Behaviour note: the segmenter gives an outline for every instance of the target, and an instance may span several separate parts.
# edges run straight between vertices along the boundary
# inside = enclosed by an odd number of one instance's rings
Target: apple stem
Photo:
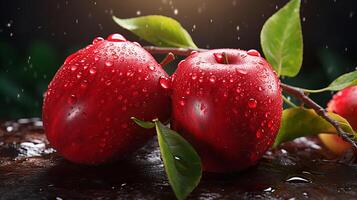
[[[345,132],[341,127],[340,123],[329,116],[328,117],[327,111],[311,99],[308,97],[308,93],[307,95],[302,88],[300,88],[281,83],[281,88],[287,93],[295,97],[313,109],[319,115],[332,125],[336,130],[339,135],[346,141],[350,143],[351,143],[357,153],[357,145],[355,141],[353,140],[353,136]],[[176,55],[184,56],[188,56],[193,51],[201,52],[208,51],[208,49],[181,48],[162,47],[150,46],[145,46],[144,48],[148,51],[153,54],[163,54],[170,53],[170,52]]]
[[[174,60],[175,60],[175,55],[171,52],[169,52],[165,57],[160,63],[160,64],[163,68],[168,64]]]
[[[319,115],[327,121],[333,126],[334,126],[339,135],[346,141],[352,144],[352,146],[356,149],[357,149],[357,145],[354,141],[351,135],[350,135],[344,131],[341,127],[339,122],[333,119],[327,114],[328,112],[323,108],[311,99],[308,96],[304,91],[303,89],[285,84],[281,82],[281,87],[285,92],[290,94],[294,96],[313,109]]]
[[[223,60],[224,65],[225,64],[229,64],[228,57],[227,53],[226,52],[222,52],[222,55],[224,59]]]

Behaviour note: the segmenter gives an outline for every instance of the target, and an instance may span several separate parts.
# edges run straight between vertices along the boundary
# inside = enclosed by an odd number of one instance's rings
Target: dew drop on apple
[[[113,34],[109,36],[108,36],[107,40],[113,42],[123,42],[127,40],[121,35],[119,34]]]
[[[88,81],[87,80],[83,80],[83,81],[80,85],[81,88],[84,89],[87,87],[88,83]]]
[[[73,94],[69,96],[67,102],[70,104],[75,104],[77,101],[77,97]]]
[[[241,69],[237,69],[237,73],[239,74],[246,75],[248,72],[245,70]]]
[[[109,67],[113,66],[113,62],[111,61],[106,61],[105,64],[105,66]]]
[[[190,55],[193,55],[197,53],[197,51],[192,51],[191,50]]]
[[[72,65],[74,66],[71,66],[70,70],[72,71],[76,71],[77,67],[78,66]]]
[[[80,72],[76,75],[77,79],[80,79],[82,76],[81,72]]]
[[[257,101],[255,99],[251,98],[248,100],[248,107],[252,109],[256,108],[257,104]]]
[[[98,44],[100,42],[101,42],[105,40],[101,37],[96,37],[92,42],[93,45]]]
[[[223,57],[222,53],[213,53],[215,59],[217,63],[223,63]]]
[[[256,50],[253,49],[249,50],[247,52],[248,55],[253,56],[260,57],[260,53]]]
[[[260,129],[259,128],[256,132],[256,138],[260,139],[262,136],[262,130]]]
[[[167,77],[161,76],[159,79],[160,86],[164,89],[169,89],[171,86],[171,79]]]
[[[179,101],[179,105],[182,106],[186,105],[185,104],[185,98],[183,96]]]
[[[149,67],[148,65],[148,69],[151,71],[154,71],[155,70],[155,66],[150,65]]]
[[[241,88],[239,87],[237,87],[236,90],[237,93],[241,93]]]
[[[216,77],[215,76],[211,76],[209,79],[209,80],[211,83],[215,83],[216,79]]]
[[[96,73],[96,69],[94,67],[90,69],[89,72],[91,75],[97,74]]]

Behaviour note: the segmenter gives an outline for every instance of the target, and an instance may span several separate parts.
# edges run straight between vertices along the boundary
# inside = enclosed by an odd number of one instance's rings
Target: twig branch
[[[284,91],[289,94],[292,95],[300,100],[305,104],[312,108],[315,112],[331,124],[335,128],[337,132],[343,139],[351,144],[355,149],[356,151],[357,147],[357,144],[351,138],[349,134],[344,131],[341,127],[339,122],[333,119],[329,116],[328,117],[327,111],[311,99],[308,96],[301,88],[295,87],[282,83],[281,82],[281,86]],[[177,55],[186,56],[191,55],[189,54],[193,51],[201,52],[209,50],[208,49],[204,49],[182,48],[172,48],[164,47],[148,46],[143,47],[148,51],[153,54],[166,54],[170,52],[171,52]]]
[[[201,52],[209,50],[207,49],[203,49],[185,48],[174,48],[164,47],[148,46],[144,46],[144,48],[148,51],[153,54],[166,54],[170,52],[171,52],[176,55],[185,56],[191,55],[189,54],[194,51]]]
[[[350,138],[349,134],[344,131],[341,127],[339,122],[333,119],[329,116],[328,117],[327,111],[307,96],[304,91],[300,88],[291,86],[283,83],[280,84],[283,90],[287,93],[294,96],[313,109],[316,113],[322,117],[332,125],[333,125],[340,136],[346,141],[352,144],[354,148],[356,148],[357,150],[357,144]]]

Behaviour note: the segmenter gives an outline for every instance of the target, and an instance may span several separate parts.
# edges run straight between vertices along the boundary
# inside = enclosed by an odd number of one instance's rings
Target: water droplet
[[[142,90],[142,92],[146,93],[148,91],[147,88],[144,87]]]
[[[211,76],[209,79],[209,80],[211,83],[215,83],[216,79],[216,77],[215,76]]]
[[[152,71],[156,70],[155,69],[155,66],[150,65],[149,67],[148,65],[148,69]]]
[[[217,63],[223,63],[223,57],[222,53],[213,53],[214,56]]]
[[[291,177],[285,180],[286,182],[293,183],[311,183],[312,181],[302,177],[296,176],[292,176],[294,177]]]
[[[237,87],[236,90],[237,93],[240,93],[241,92],[241,88],[239,87]]]
[[[113,66],[113,62],[111,61],[106,61],[105,64],[105,66],[109,67]]]
[[[251,98],[248,100],[248,107],[253,109],[256,108],[257,104],[257,101],[255,99]]]
[[[190,55],[193,55],[199,52],[196,51],[192,51],[191,50]]]
[[[141,47],[141,44],[137,42],[133,42],[133,44],[135,44],[137,46]]]
[[[185,98],[183,96],[179,101],[179,105],[184,106],[185,104]]]
[[[70,71],[75,71],[77,68],[78,67],[74,65],[73,66],[72,65],[70,69],[72,70]]]
[[[258,129],[256,133],[256,138],[260,139],[262,136],[262,130],[260,129]]]
[[[87,87],[88,83],[88,81],[87,80],[83,80],[83,81],[80,86],[83,90],[84,89]]]
[[[67,101],[69,104],[73,104],[77,102],[77,99],[75,95],[73,94],[69,96]]]
[[[169,89],[171,86],[171,79],[167,77],[163,76],[162,75],[159,79],[160,86],[164,89]]]
[[[89,73],[93,75],[96,74],[96,70],[94,66],[93,69],[92,67],[89,71]]]
[[[261,91],[262,91],[262,87],[258,87],[258,90]]]
[[[96,37],[92,42],[93,45],[103,41],[105,40],[101,37]]]
[[[94,59],[94,61],[97,61],[95,62],[99,61],[100,58],[97,56],[95,56]]]
[[[247,74],[247,71],[246,71],[242,69],[238,69],[237,71],[239,74],[243,74],[243,75]]]
[[[66,58],[66,61],[65,59],[64,64],[68,63],[69,62],[79,54],[75,53],[73,54],[72,54]]]
[[[108,86],[109,86],[113,83],[109,80],[108,80],[104,83]]]
[[[196,80],[197,79],[197,75],[196,74],[192,74],[191,78],[192,80]]]
[[[247,53],[247,54],[251,56],[255,56],[260,57],[261,56],[259,52],[257,50],[251,49],[252,50],[248,50]]]
[[[122,42],[127,41],[122,35],[118,34],[113,34],[109,36],[108,36],[107,40],[113,42]]]
[[[81,72],[80,72],[76,75],[77,79],[80,79],[82,76]]]

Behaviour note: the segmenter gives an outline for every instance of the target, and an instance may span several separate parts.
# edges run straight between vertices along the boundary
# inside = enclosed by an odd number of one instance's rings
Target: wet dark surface
[[[59,157],[48,145],[43,134],[42,123],[37,119],[22,119],[17,121],[1,123],[0,134],[0,199],[175,199],[165,176],[156,141],[154,140],[131,156],[123,160],[108,165],[91,167],[72,164]],[[287,199],[291,198],[300,199],[357,199],[357,165],[352,154],[347,154],[341,158],[336,158],[321,146],[317,140],[304,138],[282,145],[279,149],[267,152],[258,165],[246,171],[234,174],[219,175],[213,174],[204,174],[202,182],[196,190],[190,195],[189,199]]]

